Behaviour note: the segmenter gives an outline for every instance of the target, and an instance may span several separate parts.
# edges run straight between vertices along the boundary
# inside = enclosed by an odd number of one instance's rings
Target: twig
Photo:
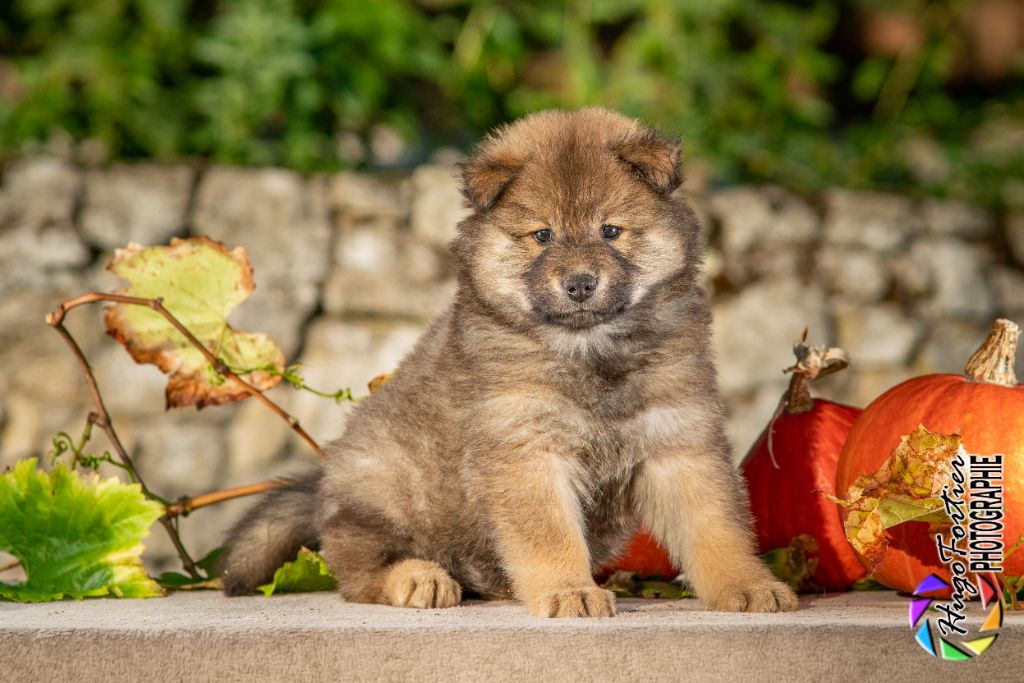
[[[81,367],[96,409],[89,417],[89,421],[103,430],[118,456],[127,469],[132,480],[138,483],[144,492],[152,496],[135,466],[134,462],[123,445],[117,434],[103,400],[90,365],[79,345],[63,324],[64,313],[68,310],[61,307],[57,315],[51,314],[47,316],[47,321],[64,339]],[[198,578],[199,574],[191,557],[182,543],[176,527],[170,518],[165,515],[158,520],[168,534],[182,562],[184,569],[192,576]]]
[[[278,479],[209,493],[196,496],[183,498],[176,502],[166,507],[166,516],[171,517],[176,517],[180,515],[187,515],[193,510],[225,501],[237,498],[265,492],[284,487],[294,483],[291,479]]]
[[[187,339],[195,348],[201,352],[217,373],[240,384],[247,392],[261,402],[280,417],[323,459],[324,453],[318,444],[301,426],[298,419],[288,413],[274,402],[265,396],[263,392],[244,380],[215,355],[164,307],[161,298],[152,299],[111,293],[92,292],[60,303],[56,311],[47,315],[47,323],[58,329],[63,329],[62,322],[67,312],[81,305],[99,302],[107,302],[143,306],[159,313]],[[98,393],[94,391],[94,402],[98,397]]]

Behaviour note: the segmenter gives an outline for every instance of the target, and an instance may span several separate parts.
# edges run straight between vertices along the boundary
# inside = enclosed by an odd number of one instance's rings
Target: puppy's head
[[[463,191],[473,213],[461,223],[454,247],[462,286],[497,315],[513,323],[539,325],[568,333],[581,333],[620,321],[667,283],[692,270],[697,260],[695,225],[683,200],[672,194],[679,184],[679,143],[664,138],[626,117],[597,108],[572,112],[551,111],[534,114],[496,131],[481,144],[476,154],[463,165]]]

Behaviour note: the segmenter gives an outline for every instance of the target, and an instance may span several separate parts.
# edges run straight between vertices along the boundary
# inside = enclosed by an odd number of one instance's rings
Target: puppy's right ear
[[[481,151],[472,158],[461,164],[463,181],[462,191],[472,208],[482,210],[492,206],[520,172],[525,161],[524,157],[515,150],[501,148],[500,144],[493,144],[497,141],[489,141],[483,145]]]
[[[681,184],[680,164],[682,155],[680,140],[671,138],[666,138],[651,130],[640,129],[609,145],[611,151],[621,161],[631,168],[638,178],[652,187],[659,193],[669,195]]]

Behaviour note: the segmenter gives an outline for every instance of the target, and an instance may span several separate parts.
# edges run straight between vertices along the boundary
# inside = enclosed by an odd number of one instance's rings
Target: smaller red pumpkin
[[[848,354],[840,349],[806,345],[806,330],[803,339],[793,347],[798,362],[786,372],[792,372],[791,382],[775,416],[742,463],[741,470],[747,483],[760,553],[788,546],[794,538],[806,534],[813,536],[818,546],[817,565],[806,588],[839,591],[847,589],[866,573],[846,538],[839,511],[824,494],[833,495],[836,467],[845,440],[861,409],[811,397],[809,387],[814,380],[845,368],[849,362]]]
[[[667,553],[646,530],[641,529],[636,532],[620,559],[599,571],[596,578],[603,583],[614,571],[624,571],[633,572],[642,577],[660,576],[663,580],[668,581],[674,579],[680,572],[674,567]]]

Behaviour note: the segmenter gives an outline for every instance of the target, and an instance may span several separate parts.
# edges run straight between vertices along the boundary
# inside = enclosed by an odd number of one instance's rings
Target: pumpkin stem
[[[813,403],[810,393],[810,384],[815,380],[841,370],[849,365],[850,361],[849,355],[843,349],[823,346],[810,346],[806,344],[807,332],[806,327],[801,340],[793,345],[797,360],[796,364],[784,370],[783,373],[793,373],[789,387],[783,398],[786,411],[792,414],[802,413],[811,410]]]
[[[1020,334],[1020,327],[1012,321],[1005,319],[996,319],[988,336],[979,349],[969,359],[965,368],[965,374],[976,381],[1010,387],[1018,385],[1014,369],[1016,350]]]

